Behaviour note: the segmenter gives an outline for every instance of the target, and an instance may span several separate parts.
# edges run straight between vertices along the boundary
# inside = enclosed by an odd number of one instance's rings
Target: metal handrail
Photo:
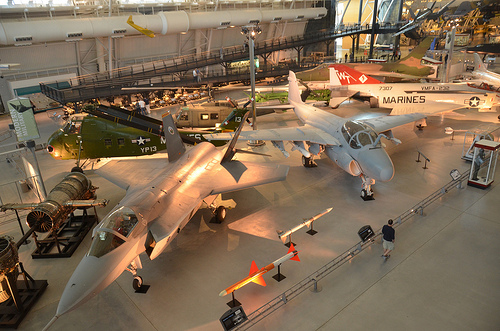
[[[316,284],[316,283],[363,251],[383,235],[380,228],[374,236],[365,242],[361,241],[351,247],[343,253],[332,260],[322,267],[294,285],[290,288],[251,313],[247,314],[248,320],[239,326],[236,330],[247,330],[297,296],[308,288]],[[447,193],[455,187],[460,188],[462,183],[469,175],[470,171],[466,171],[457,179],[451,181],[397,217],[393,226],[395,228],[407,221],[417,214],[423,215],[423,209]]]

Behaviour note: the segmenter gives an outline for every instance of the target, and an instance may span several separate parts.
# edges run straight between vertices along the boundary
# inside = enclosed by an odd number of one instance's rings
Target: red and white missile
[[[309,229],[311,226],[312,222],[323,216],[333,210],[333,207],[326,209],[318,214],[310,218],[306,219],[305,218],[303,222],[291,229],[287,231],[277,231],[279,237],[282,241],[284,244],[286,241],[288,236],[306,225]]]
[[[252,261],[249,276],[241,280],[227,288],[219,293],[219,296],[224,296],[231,293],[240,288],[251,282],[257,283],[262,286],[267,286],[262,276],[264,274],[271,270],[280,265],[284,262],[288,260],[300,261],[299,257],[297,252],[292,244],[289,249],[287,254],[278,259],[272,263],[260,269],[259,270],[255,262],[256,261]]]

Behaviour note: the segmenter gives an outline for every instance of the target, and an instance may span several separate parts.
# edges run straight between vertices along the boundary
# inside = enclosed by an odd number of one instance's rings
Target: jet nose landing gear
[[[371,185],[375,184],[375,180],[361,174],[361,178],[363,182],[362,184],[361,197],[364,201],[374,200],[373,194],[373,190],[371,189]]]
[[[137,275],[137,271],[138,267],[135,261],[132,261],[130,265],[126,270],[133,274],[133,278],[134,276],[132,286],[136,293],[145,293],[149,290],[150,286],[151,285],[144,285],[142,277]]]

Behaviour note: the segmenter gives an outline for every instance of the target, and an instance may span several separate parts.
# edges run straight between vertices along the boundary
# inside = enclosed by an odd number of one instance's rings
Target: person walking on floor
[[[383,239],[383,244],[384,252],[382,256],[385,260],[390,257],[390,253],[394,248],[395,234],[395,230],[393,227],[393,220],[389,218],[388,223],[389,224],[384,225],[382,229]]]

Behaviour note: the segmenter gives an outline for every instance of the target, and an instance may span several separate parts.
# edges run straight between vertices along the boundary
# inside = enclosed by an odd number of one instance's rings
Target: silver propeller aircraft
[[[145,251],[152,261],[168,246],[200,207],[204,203],[216,212],[216,218],[220,221],[225,218],[225,206],[217,206],[219,194],[252,187],[258,185],[285,180],[289,166],[269,164],[262,164],[232,160],[236,151],[235,146],[238,133],[236,133],[225,153],[216,149],[211,143],[202,142],[186,152],[171,115],[162,117],[168,153],[168,164],[164,161],[162,168],[153,175],[151,169],[135,169],[127,178],[118,179],[112,175],[104,177],[127,189],[126,195],[118,204],[96,227],[93,232],[93,240],[89,251],[82,260],[67,283],[59,303],[56,314],[46,327],[47,328],[61,315],[76,308],[93,297],[113,282],[126,269],[134,275],[133,286],[138,291],[142,285],[142,278],[136,274],[137,269],[142,267],[139,255]],[[242,123],[246,121],[247,113]],[[242,124],[237,131],[241,131]],[[149,176],[151,181],[145,180]]]
[[[411,114],[381,117],[359,121],[342,118],[305,103],[301,100],[297,80],[294,72],[290,71],[288,100],[295,113],[305,125],[299,127],[249,131],[241,132],[240,140],[270,140],[286,157],[290,156],[284,147],[284,141],[291,141],[293,146],[292,150],[299,150],[302,154],[303,165],[307,167],[315,166],[313,156],[325,152],[327,156],[344,170],[354,176],[360,176],[363,182],[361,197],[365,200],[372,199],[373,192],[371,187],[376,180],[387,181],[391,180],[394,174],[394,167],[390,158],[382,146],[381,139],[383,137],[397,143],[401,142],[392,135],[391,128],[425,118],[423,114]],[[232,133],[203,135],[208,140],[227,140],[233,137]]]

